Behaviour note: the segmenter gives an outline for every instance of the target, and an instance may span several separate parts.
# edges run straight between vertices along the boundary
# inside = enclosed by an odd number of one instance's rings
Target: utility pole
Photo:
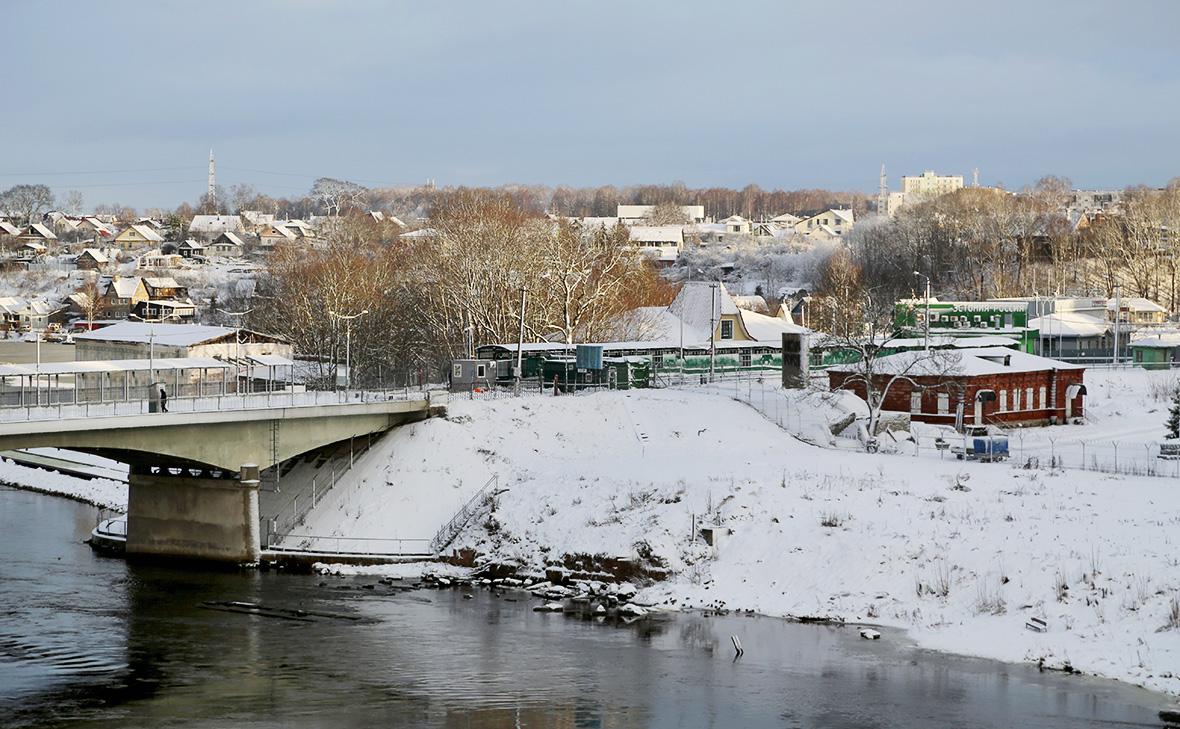
[[[241,336],[241,329],[242,317],[252,312],[253,308],[240,312],[232,312],[221,309],[217,309],[218,312],[234,317],[238,317],[238,325],[236,331],[236,348],[235,357],[237,364],[238,377],[240,378],[242,364],[241,347],[242,343]],[[235,393],[240,392],[240,379],[235,385]],[[249,371],[247,368],[247,381],[252,383],[252,377],[249,377]]]
[[[343,320],[346,325],[346,369],[345,390],[348,391],[351,387],[351,361],[350,357],[351,325],[352,321],[360,317],[369,313],[369,310],[365,309],[358,313],[351,315],[344,315],[333,311],[329,311],[330,315],[339,320]]]
[[[528,288],[521,286],[520,313],[519,328],[515,375],[515,379],[517,387],[517,392],[519,395],[519,388],[522,377],[522,357],[525,320],[526,294]]]
[[[930,277],[915,270],[914,275],[921,276],[925,279],[925,314],[924,318],[925,340],[924,348],[926,352],[930,352],[930,304],[931,286]]]
[[[711,283],[711,290],[710,351],[709,380],[710,384],[714,382],[715,374],[715,339],[718,315],[716,298],[717,300],[720,283]]]
[[[1114,332],[1113,364],[1117,367],[1119,363],[1119,356],[1121,308],[1121,284],[1115,284]]]
[[[212,147],[210,150],[208,166],[207,198],[210,205],[215,207],[215,213],[220,213],[220,209],[216,209],[216,190],[214,153]]]

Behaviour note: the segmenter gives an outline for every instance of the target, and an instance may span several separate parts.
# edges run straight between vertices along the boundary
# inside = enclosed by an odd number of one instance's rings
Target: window
[[[1013,396],[1012,409],[1015,411],[1019,411],[1021,408],[1021,392],[1019,388],[1013,389]]]
[[[462,375],[462,365],[458,364],[453,364],[453,372],[452,374],[453,378],[460,378]]]
[[[918,391],[911,392],[910,405],[910,412],[916,414],[922,412],[922,394]]]
[[[479,364],[481,365],[477,365],[477,370],[476,374],[477,378],[484,378],[486,375],[486,369],[485,365]]]
[[[1047,393],[1047,388],[1043,386],[1039,388],[1040,409],[1044,410],[1048,408]]]
[[[1008,410],[1007,397],[1007,390],[999,390],[999,411],[1003,412]]]
[[[949,414],[949,393],[939,393],[937,399],[938,414],[943,415]]]
[[[733,320],[721,320],[721,339],[733,339]]]
[[[751,353],[747,351],[748,352],[740,352],[740,367],[750,367],[752,363],[752,358]]]
[[[1033,396],[1033,388],[1029,387],[1025,389],[1026,402],[1025,406],[1027,410],[1031,410],[1035,408]]]

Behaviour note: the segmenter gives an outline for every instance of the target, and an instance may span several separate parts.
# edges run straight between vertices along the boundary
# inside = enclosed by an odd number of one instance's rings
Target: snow
[[[233,334],[238,330],[228,327],[191,324],[148,323],[131,321],[125,321],[103,328],[74,335],[74,340],[146,343],[153,342],[158,345],[179,346],[191,346]]]
[[[873,374],[885,375],[904,374],[913,376],[926,375],[943,376],[977,376],[1023,372],[1038,372],[1050,370],[1079,370],[1085,367],[1002,347],[987,347],[972,349],[917,351],[907,351],[877,358],[872,365]],[[828,371],[862,373],[863,365],[855,363],[830,367]]]
[[[0,459],[0,482],[22,488],[67,497],[103,508],[125,511],[127,507],[127,484],[119,481],[104,479],[83,479],[41,469],[19,465],[7,459]]]
[[[1043,661],[1180,694],[1180,629],[1166,629],[1170,601],[1180,594],[1180,562],[1175,555],[1180,506],[1172,480],[854,452],[810,446],[719,387],[712,391],[662,390],[451,402],[449,416],[403,426],[371,448],[308,517],[308,533],[372,537],[428,538],[495,475],[496,509],[473,519],[452,547],[473,546],[486,555],[536,569],[568,552],[626,557],[669,570],[669,579],[649,585],[632,601],[645,606],[746,609],[779,616],[822,616],[905,628],[922,646],[1009,661]],[[805,417],[818,432],[854,404],[799,392],[784,398],[802,427]],[[690,532],[693,523],[724,526],[714,547]],[[1036,634],[1023,626],[1032,616],[1046,620],[1049,630]],[[1117,388],[1118,375],[1139,373],[1111,373],[1096,389]],[[759,399],[751,384],[745,399]],[[1111,402],[1132,400],[1121,392]]]
[[[1070,312],[1061,312],[1047,315],[1029,320],[1028,327],[1039,331],[1042,337],[1064,336],[1069,337],[1099,337],[1105,335],[1110,329],[1110,325],[1103,320],[1085,314]]]

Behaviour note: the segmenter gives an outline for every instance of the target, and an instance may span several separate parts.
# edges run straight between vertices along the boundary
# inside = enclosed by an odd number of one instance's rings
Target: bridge
[[[445,412],[446,392],[437,390],[302,392],[288,390],[259,393],[200,395],[167,398],[165,413],[152,397],[121,397],[115,401],[77,402],[77,397],[21,398],[26,404],[0,408],[0,450],[53,447],[91,453],[129,464],[129,489],[126,550],[131,555],[240,563],[257,562],[260,553],[259,516],[260,471],[282,464],[301,455]]]

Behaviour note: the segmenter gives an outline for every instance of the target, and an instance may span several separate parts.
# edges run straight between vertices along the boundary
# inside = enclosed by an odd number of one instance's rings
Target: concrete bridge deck
[[[127,554],[237,562],[257,562],[260,552],[259,471],[330,445],[385,432],[395,426],[445,413],[446,391],[420,391],[274,392],[246,395],[222,395],[214,397],[168,398],[169,412],[150,412],[149,400],[71,404],[14,409],[26,417],[16,420],[12,409],[0,409],[0,451],[40,447],[53,447],[92,453],[129,464],[129,499],[127,521]]]

